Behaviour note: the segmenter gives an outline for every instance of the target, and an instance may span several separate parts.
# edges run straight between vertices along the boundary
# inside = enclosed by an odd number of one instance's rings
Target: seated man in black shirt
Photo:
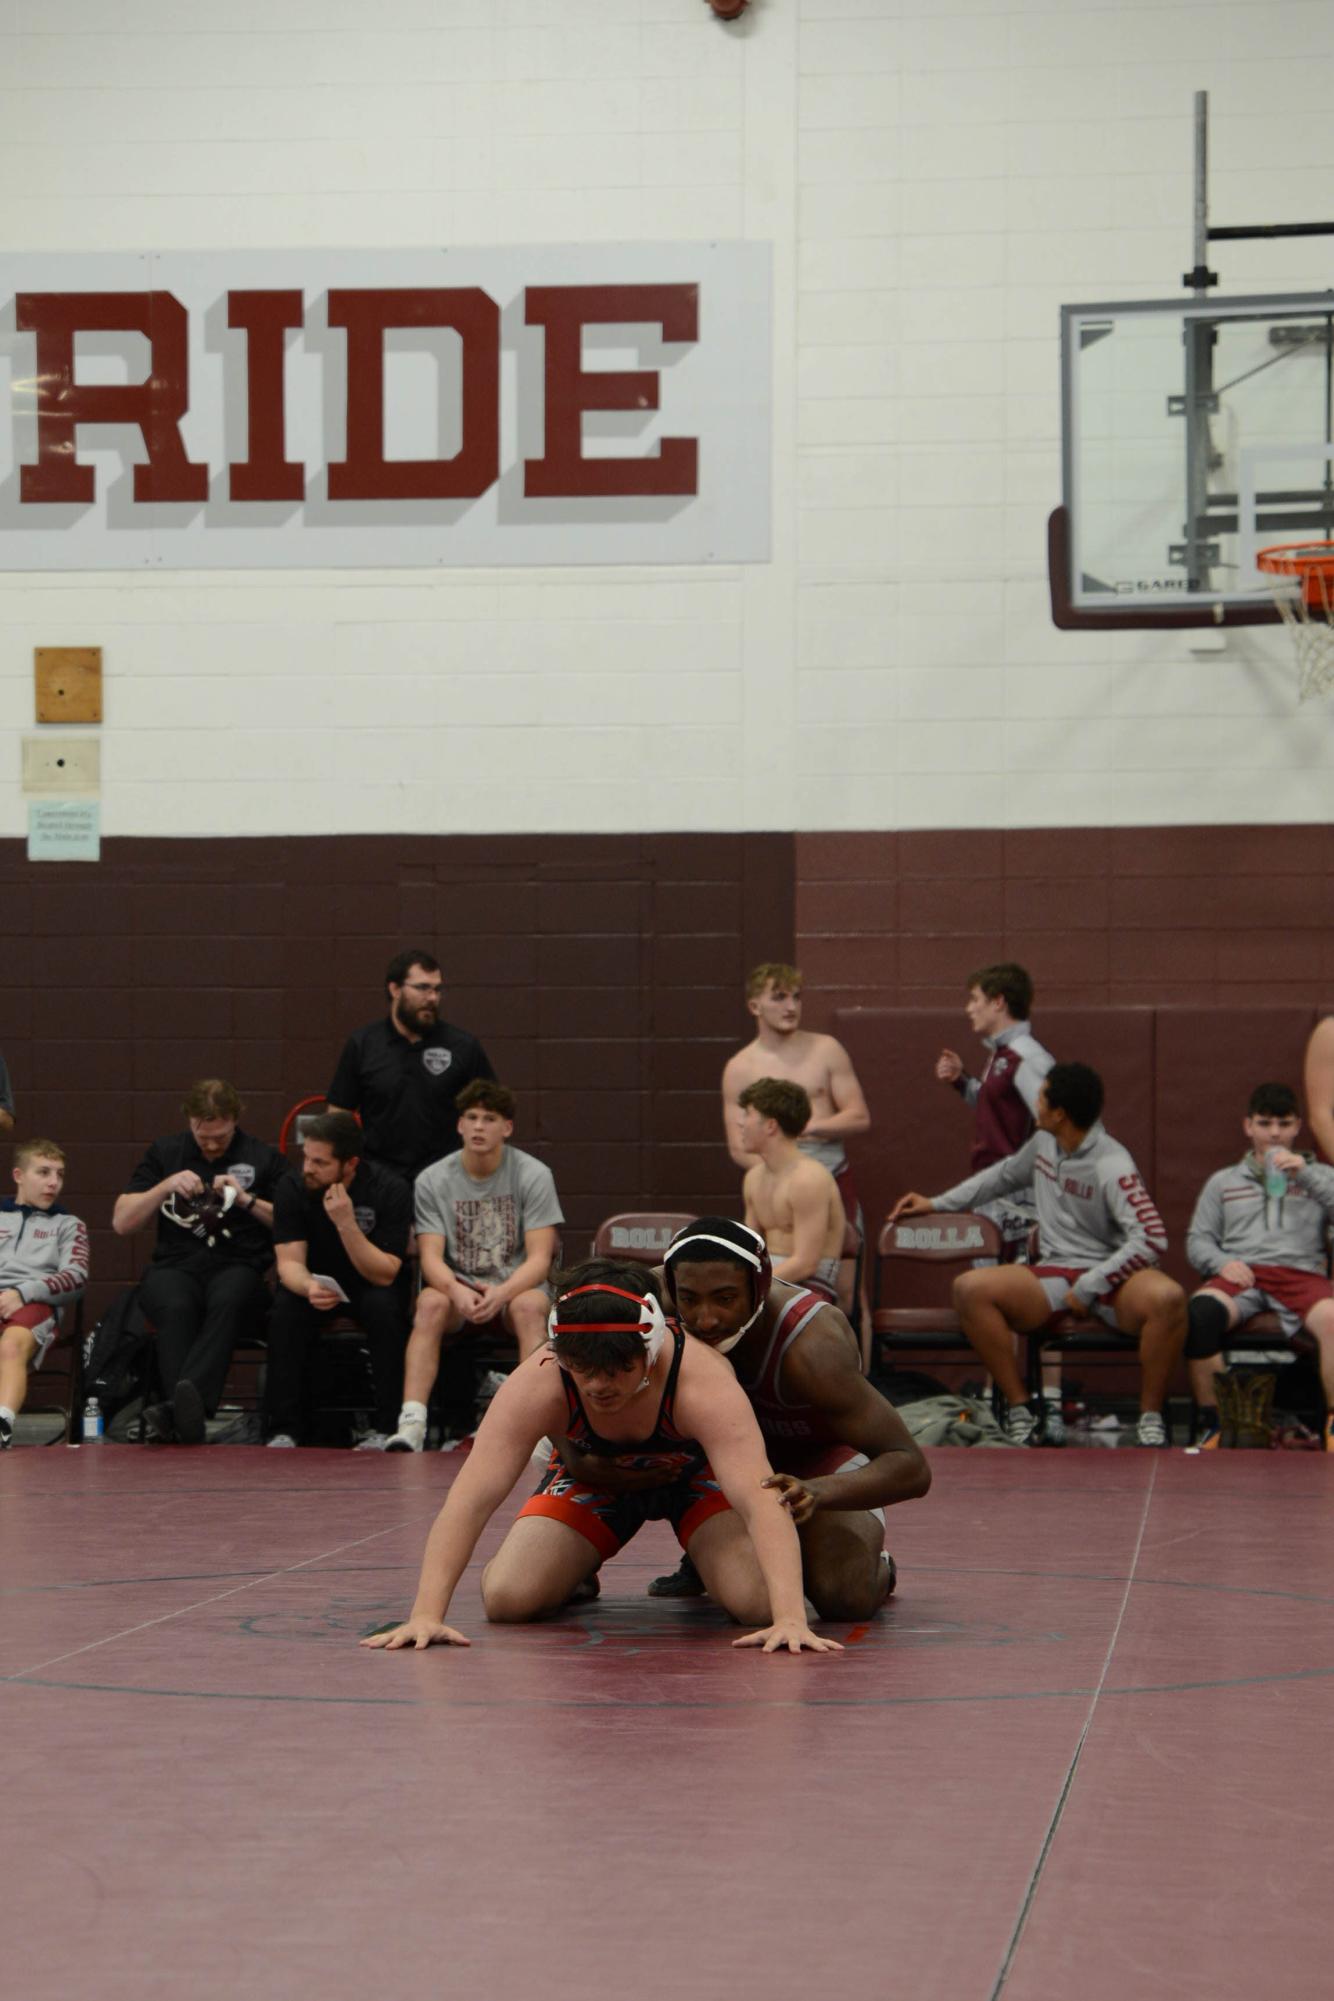
[[[204,1079],[192,1086],[183,1104],[189,1130],[153,1142],[114,1206],[112,1226],[117,1236],[133,1235],[155,1216],[158,1230],[152,1260],[140,1287],[140,1305],[157,1334],[157,1368],[164,1400],[144,1412],[145,1437],[151,1442],[198,1443],[204,1438],[206,1416],[215,1412],[235,1344],[249,1321],[261,1326],[269,1303],[264,1276],[273,1259],[272,1196],[288,1167],[278,1150],[240,1130],[241,1099],[234,1086],[222,1079]]]
[[[305,1130],[302,1175],[289,1174],[278,1188],[273,1208],[279,1284],[270,1324],[264,1423],[270,1446],[295,1446],[305,1431],[322,1324],[343,1304],[365,1334],[370,1351],[376,1405],[375,1430],[358,1449],[382,1449],[399,1409],[409,1317],[404,1265],[412,1217],[412,1191],[398,1175],[359,1157],[362,1133],[351,1114],[336,1111],[312,1119]]]
[[[363,1121],[363,1158],[394,1170],[410,1184],[422,1170],[459,1147],[456,1096],[469,1083],[480,1078],[492,1080],[496,1075],[482,1046],[471,1034],[439,1019],[443,982],[439,962],[425,950],[415,948],[397,954],[386,971],[389,1014],[353,1034],[347,1041],[328,1091],[329,1110],[356,1111]]]

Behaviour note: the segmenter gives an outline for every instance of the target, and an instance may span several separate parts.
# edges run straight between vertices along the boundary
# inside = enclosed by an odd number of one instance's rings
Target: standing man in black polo
[[[412,1192],[398,1174],[360,1158],[361,1130],[349,1113],[339,1112],[312,1118],[305,1132],[301,1175],[289,1174],[276,1191],[273,1223],[279,1283],[270,1324],[264,1417],[268,1445],[293,1446],[301,1440],[308,1420],[313,1377],[322,1330],[343,1306],[359,1325],[369,1347],[376,1405],[375,1429],[361,1449],[380,1450],[393,1427],[400,1402],[410,1312],[403,1268],[412,1218]]]
[[[389,1013],[348,1038],[328,1091],[329,1111],[356,1111],[362,1119],[362,1158],[393,1170],[410,1184],[420,1172],[460,1146],[456,1100],[459,1092],[474,1079],[494,1080],[495,1073],[483,1047],[473,1035],[440,1019],[443,978],[438,960],[421,948],[398,953],[386,970]]]
[[[118,1236],[131,1236],[155,1219],[156,1241],[150,1266],[140,1285],[140,1307],[156,1331],[157,1368],[164,1400],[144,1411],[145,1436],[150,1442],[199,1443],[222,1392],[233,1348],[250,1321],[262,1327],[269,1303],[264,1276],[273,1259],[272,1198],[288,1167],[285,1158],[270,1144],[246,1134],[237,1123],[243,1106],[235,1086],[222,1079],[204,1079],[193,1085],[182,1105],[189,1129],[153,1142],[114,1205],[112,1228]]]

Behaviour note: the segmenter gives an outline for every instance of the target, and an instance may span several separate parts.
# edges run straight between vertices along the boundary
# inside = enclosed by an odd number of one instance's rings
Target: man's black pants
[[[321,1335],[344,1315],[354,1320],[365,1336],[370,1355],[375,1402],[374,1428],[390,1434],[395,1429],[401,1403],[405,1352],[409,1329],[406,1285],[402,1276],[392,1286],[376,1286],[369,1283],[346,1287],[350,1303],[327,1312],[312,1307],[306,1299],[279,1285],[269,1324],[269,1350],[265,1398],[265,1436],[284,1433],[300,1440],[309,1426]]]
[[[261,1274],[252,1267],[201,1249],[185,1261],[151,1265],[140,1283],[139,1304],[156,1332],[157,1365],[162,1391],[169,1400],[179,1380],[186,1379],[198,1389],[208,1415],[216,1413],[233,1351],[242,1335],[262,1333],[269,1302],[268,1289]]]

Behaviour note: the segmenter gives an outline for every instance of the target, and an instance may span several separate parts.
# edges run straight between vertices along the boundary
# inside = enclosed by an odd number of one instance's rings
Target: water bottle
[[[1264,1187],[1266,1228],[1271,1231],[1277,1230],[1281,1224],[1283,1201],[1287,1191],[1288,1183],[1286,1173],[1275,1165],[1275,1148],[1266,1150],[1264,1158]]]
[[[85,1444],[90,1444],[104,1442],[104,1422],[99,1402],[96,1397],[90,1397],[84,1406],[82,1425],[82,1439]]]

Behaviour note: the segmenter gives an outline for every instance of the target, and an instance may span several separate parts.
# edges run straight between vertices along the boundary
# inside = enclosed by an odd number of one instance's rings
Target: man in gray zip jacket
[[[890,1217],[939,1211],[963,1211],[1032,1185],[1038,1218],[1038,1262],[1030,1267],[1001,1266],[969,1271],[955,1280],[954,1299],[964,1332],[1007,1399],[1006,1433],[1016,1445],[1033,1443],[1041,1412],[1028,1406],[1015,1358],[1014,1334],[1035,1334],[1063,1311],[1098,1318],[1139,1344],[1142,1400],[1136,1442],[1164,1447],[1169,1441],[1162,1413],[1168,1382],[1187,1335],[1187,1308],[1184,1290],[1156,1266],[1167,1244],[1164,1226],[1131,1156],[1100,1124],[1104,1088],[1097,1073],[1082,1063],[1058,1063],[1049,1071],[1038,1094],[1035,1135],[1017,1152],[933,1198],[913,1192],[901,1198]]]
[[[1215,1382],[1229,1331],[1263,1311],[1275,1312],[1289,1340],[1305,1325],[1317,1342],[1326,1408],[1324,1449],[1334,1451],[1334,1288],[1329,1279],[1328,1231],[1334,1218],[1334,1170],[1294,1150],[1302,1121],[1295,1092],[1288,1085],[1268,1083],[1254,1089],[1243,1125],[1250,1149],[1241,1161],[1212,1175],[1200,1193],[1186,1239],[1189,1261],[1207,1283],[1191,1297],[1186,1351],[1192,1390],[1201,1413],[1196,1442],[1207,1449],[1219,1444]],[[1275,1189],[1266,1188],[1266,1172],[1276,1177]]]

